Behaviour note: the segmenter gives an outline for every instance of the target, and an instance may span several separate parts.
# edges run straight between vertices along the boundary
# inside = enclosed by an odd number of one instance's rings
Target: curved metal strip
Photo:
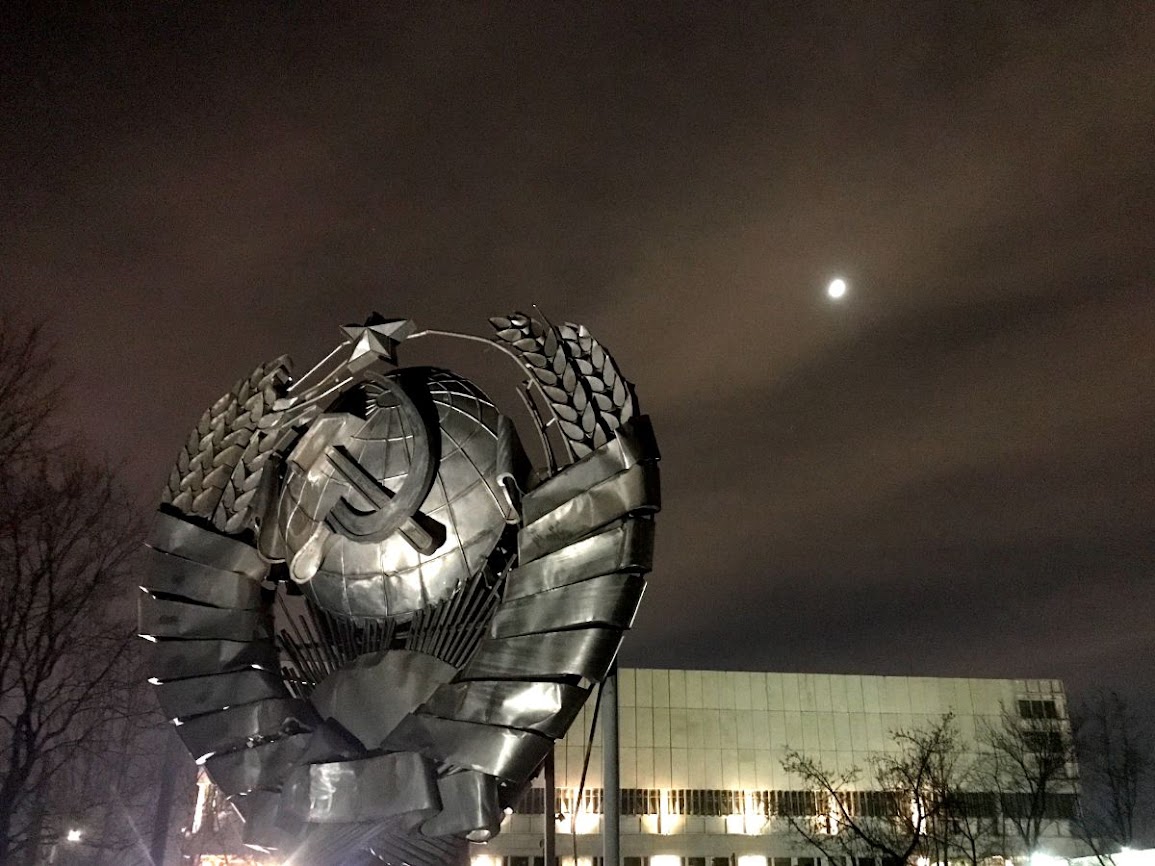
[[[496,779],[492,776],[474,771],[464,771],[441,777],[437,783],[442,806],[440,812],[421,825],[421,832],[427,836],[467,835],[471,841],[480,842],[489,840],[498,832],[502,818],[502,813],[498,800],[498,788]]]
[[[469,862],[469,844],[467,840],[451,837],[432,838],[418,834],[395,832],[384,832],[373,839],[367,851],[379,862],[387,864],[408,864],[408,866],[450,866]]]
[[[600,682],[604,677],[618,650],[622,639],[622,631],[611,628],[597,627],[535,635],[504,638],[489,638],[481,642],[477,653],[461,675],[460,679],[525,678],[559,678],[566,675],[573,675]]]
[[[230,797],[229,801],[242,816],[244,824],[242,838],[244,844],[263,851],[270,851],[282,849],[295,849],[299,840],[298,834],[302,824],[297,821],[287,821],[281,809],[280,792],[263,790],[254,790]]]
[[[298,763],[304,764],[321,763],[359,759],[365,755],[364,746],[354,737],[334,722],[322,719],[314,731],[309,747]]]
[[[587,625],[606,625],[627,630],[631,625],[646,586],[645,578],[639,574],[626,573],[601,576],[506,603],[499,608],[490,625],[490,634],[494,637],[505,637],[554,631]]]
[[[146,544],[150,547],[170,554],[218,568],[236,572],[261,580],[268,571],[268,565],[251,546],[161,511],[156,514],[152,530]]]
[[[552,747],[553,741],[536,733],[495,726],[442,719],[424,715],[412,715],[405,718],[386,741],[386,748],[416,752],[434,760],[474,769],[501,778],[516,781],[527,779]]]
[[[209,712],[271,698],[289,697],[288,693],[279,675],[259,670],[248,670],[231,673],[204,676],[166,682],[156,686],[158,700],[167,717],[173,719]]]
[[[282,808],[297,818],[312,823],[352,823],[378,820],[415,812],[431,814],[441,807],[434,764],[427,759],[409,751],[359,760],[312,764],[295,768],[282,789]]]
[[[440,687],[421,709],[422,713],[447,719],[533,730],[555,739],[562,738],[588,696],[588,690],[569,684],[553,682],[500,680],[449,683]]]
[[[275,646],[271,639],[252,641],[167,639],[154,643],[149,654],[150,672],[153,678],[161,681],[226,672],[257,667],[270,671],[279,671],[279,662]]]
[[[616,430],[614,438],[550,478],[522,498],[522,510],[524,523],[531,523],[583,492],[643,461],[660,459],[659,453],[648,416],[637,416]]]
[[[258,580],[235,572],[218,569],[151,548],[146,548],[147,585],[140,587],[150,593],[161,593],[220,608],[243,609],[255,609],[261,606],[261,585]]]
[[[620,525],[578,542],[512,570],[507,577],[503,598],[506,602],[605,574],[626,571],[648,571],[652,566],[654,534],[654,521],[645,517],[629,518]]]
[[[211,753],[220,753],[240,748],[259,738],[277,737],[312,730],[320,721],[308,701],[285,698],[269,698],[190,718],[178,727],[177,732],[194,759],[199,760]]]
[[[237,794],[259,788],[275,788],[281,785],[308,746],[311,734],[302,733],[250,748],[211,757],[205,762],[204,766],[213,782],[227,794]]]
[[[656,511],[660,506],[659,476],[656,463],[648,461],[636,465],[580,493],[522,529],[518,536],[519,562],[530,562],[583,538],[600,528],[635,511]]]
[[[397,408],[412,440],[409,446],[411,463],[399,490],[389,493],[354,460],[338,449],[327,449],[328,458],[346,482],[371,503],[372,508],[367,511],[358,510],[344,496],[334,505],[325,521],[331,529],[357,541],[380,541],[408,522],[428,495],[438,470],[434,452],[435,445],[425,418],[399,379],[368,372],[366,378],[384,388],[397,402]],[[432,553],[436,546],[423,552]]]
[[[440,685],[449,681],[456,673],[456,668],[430,655],[404,650],[390,650],[362,656],[329,676],[314,691],[310,699],[322,717],[331,718],[355,736],[369,749],[375,749],[399,722],[429,698]]]
[[[140,595],[138,607],[139,632],[142,636],[154,638],[202,638],[244,641],[271,638],[273,629],[271,616],[266,611],[224,609],[157,598],[145,591]]]

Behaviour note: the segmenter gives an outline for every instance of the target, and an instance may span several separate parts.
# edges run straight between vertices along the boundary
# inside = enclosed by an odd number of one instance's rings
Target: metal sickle
[[[444,526],[417,511],[430,491],[437,469],[433,456],[429,428],[416,405],[397,379],[378,375],[369,375],[371,380],[391,393],[397,401],[403,419],[413,436],[413,450],[408,471],[398,490],[394,492],[385,487],[375,478],[341,445],[330,446],[326,451],[327,458],[342,478],[374,506],[370,511],[360,511],[343,496],[331,509],[324,521],[329,528],[354,541],[365,542],[380,541],[399,530],[413,547],[422,553],[432,554],[445,539]]]

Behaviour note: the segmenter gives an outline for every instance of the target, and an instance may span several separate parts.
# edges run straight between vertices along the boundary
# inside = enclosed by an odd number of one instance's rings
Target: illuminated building
[[[1045,719],[1068,731],[1066,696],[1060,681],[870,676],[636,669],[619,672],[622,866],[819,866],[819,853],[791,832],[783,815],[808,815],[837,832],[838,814],[814,814],[815,794],[781,768],[787,749],[794,749],[836,772],[869,765],[869,756],[894,748],[890,731],[925,728],[952,712],[963,751],[974,753],[984,724],[998,724],[1004,709],[1025,719]],[[595,702],[589,701],[556,752],[557,853],[562,866],[600,866],[602,818],[602,738],[598,730],[593,738],[584,790],[577,799]],[[545,797],[540,776],[492,843],[473,846],[474,866],[541,866]],[[1073,788],[1055,797],[1054,814],[1048,823],[1047,848],[1059,854],[1074,850],[1065,819],[1074,807]]]

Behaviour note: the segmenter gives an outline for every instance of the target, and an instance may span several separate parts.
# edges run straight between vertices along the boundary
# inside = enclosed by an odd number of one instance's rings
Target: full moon
[[[830,281],[827,287],[826,292],[829,298],[837,300],[845,296],[847,289],[847,282],[839,277]]]

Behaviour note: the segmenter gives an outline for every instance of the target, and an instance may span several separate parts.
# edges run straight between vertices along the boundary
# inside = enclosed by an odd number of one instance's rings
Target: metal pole
[[[602,686],[603,777],[603,866],[620,866],[620,770],[618,692],[617,683],[618,671],[616,661]]]
[[[151,832],[150,847],[150,860],[153,866],[164,866],[172,811],[175,799],[174,786],[178,776],[184,775],[180,772],[180,752],[184,750],[174,734],[167,731],[162,740],[162,748],[164,752],[164,759]]]
[[[555,746],[552,746],[546,758],[544,774],[544,860],[545,866],[556,866],[556,791]]]

